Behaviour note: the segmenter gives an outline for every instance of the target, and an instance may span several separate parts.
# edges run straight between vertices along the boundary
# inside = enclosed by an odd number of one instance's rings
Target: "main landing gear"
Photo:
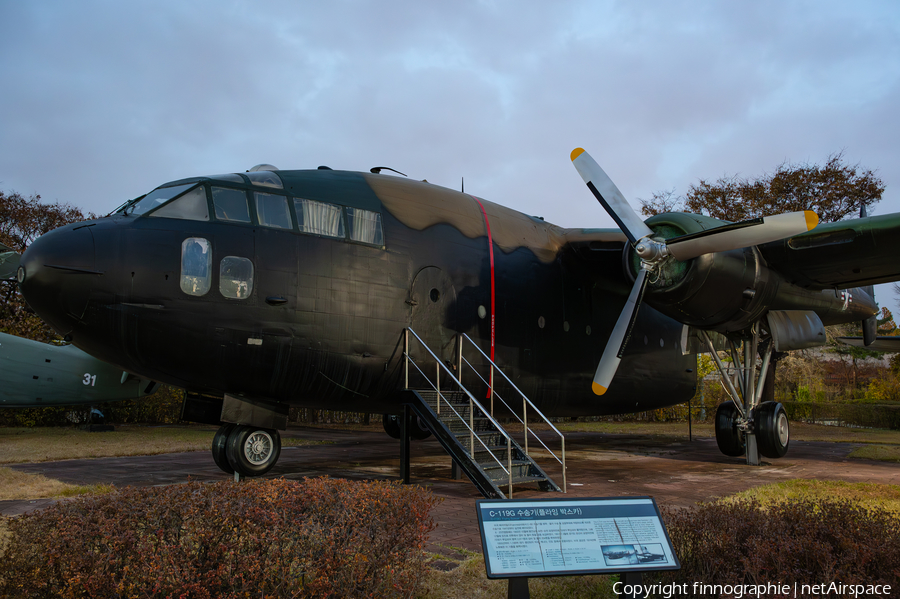
[[[746,455],[748,465],[759,465],[759,455],[769,458],[781,458],[787,453],[790,437],[788,417],[782,404],[774,401],[762,401],[764,383],[771,367],[774,373],[773,356],[774,340],[758,321],[751,329],[751,336],[738,342],[728,338],[728,347],[734,367],[731,371],[724,366],[709,336],[700,330],[700,337],[706,344],[732,399],[723,403],[717,408],[715,422],[715,434],[718,447],[723,454],[734,457]],[[762,359],[757,372],[757,354],[761,348]]]
[[[718,448],[725,455],[735,457],[744,455],[746,448],[745,430],[753,430],[759,454],[772,459],[783,457],[787,452],[789,444],[789,421],[782,404],[772,401],[763,402],[751,411],[751,418],[749,423],[743,419],[739,410],[733,401],[728,401],[719,405],[716,413],[715,431]]]
[[[400,416],[393,414],[383,414],[383,426],[385,431],[392,439],[401,439]],[[415,440],[423,440],[429,437],[432,433],[425,425],[417,415],[412,421],[412,426],[410,432],[410,437]]]
[[[243,476],[259,476],[269,471],[275,464],[280,456],[281,440],[277,430],[244,425],[226,424],[221,426],[214,437],[212,445],[212,453],[214,461],[219,468],[230,475],[236,473]]]

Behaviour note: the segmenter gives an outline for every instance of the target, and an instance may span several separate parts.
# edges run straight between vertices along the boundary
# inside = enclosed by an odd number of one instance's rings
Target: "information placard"
[[[655,501],[649,497],[610,497],[604,498],[518,500],[478,500],[476,506],[488,578],[534,577],[560,575],[596,574],[631,571],[651,571],[679,569],[680,565],[672,547]]]

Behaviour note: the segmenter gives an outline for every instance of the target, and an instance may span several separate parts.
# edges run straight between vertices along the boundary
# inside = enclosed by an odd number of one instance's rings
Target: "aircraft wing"
[[[770,267],[776,270],[796,285],[810,289],[843,289],[878,284],[900,280],[900,241],[900,212],[878,216],[821,224],[810,232],[759,246],[761,252]]]
[[[852,346],[859,347],[869,350],[895,353],[900,352],[900,336],[878,336],[872,344],[866,346],[862,337],[837,337],[838,341]]]

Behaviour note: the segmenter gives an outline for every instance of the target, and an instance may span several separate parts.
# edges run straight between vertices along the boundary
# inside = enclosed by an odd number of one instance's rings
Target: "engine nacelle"
[[[762,255],[755,246],[703,255],[683,262],[670,258],[650,277],[644,299],[661,312],[683,323],[699,328],[726,333],[744,332],[771,310],[814,310],[825,325],[864,319],[878,311],[874,301],[861,289],[842,291],[828,290],[820,291],[803,289],[792,284],[768,267]],[[701,215],[682,213],[667,213],[649,218],[646,222],[657,234],[658,238],[668,239],[721,226],[723,221]],[[626,246],[624,257],[626,270],[634,278],[640,266],[640,260],[630,246]]]

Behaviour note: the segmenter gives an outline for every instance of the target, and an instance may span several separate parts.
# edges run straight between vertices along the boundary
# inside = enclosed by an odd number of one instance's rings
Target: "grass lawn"
[[[89,493],[101,493],[111,491],[114,487],[110,485],[95,485],[83,486],[67,484],[57,480],[48,478],[42,475],[22,472],[6,467],[0,467],[0,500],[10,500],[33,499],[56,497],[69,497]]]
[[[845,499],[872,508],[882,508],[900,515],[900,486],[874,483],[850,483],[842,481],[824,481],[804,479],[797,479],[755,487],[720,500],[721,501],[732,501],[744,499],[755,499],[763,505],[780,502],[789,502],[801,500],[830,499]]]
[[[165,427],[118,426],[114,432],[92,433],[73,428],[40,427],[30,428],[0,428],[0,445],[4,449],[0,454],[0,464],[27,463],[72,459],[137,455],[150,455],[164,453],[203,450],[210,448],[216,428],[203,426]]]
[[[92,433],[73,428],[38,427],[32,428],[0,428],[0,464],[27,463],[73,459],[143,455],[193,451],[209,451],[217,427],[200,425],[172,426],[132,426],[124,425],[111,432]],[[282,439],[282,446],[287,447],[314,444],[319,442],[287,437]]]
[[[791,439],[798,441],[816,441],[858,443],[900,447],[900,430],[851,428],[792,422],[790,426]],[[562,432],[596,432],[600,433],[673,437],[688,439],[688,424],[683,422],[560,422],[554,425]],[[712,423],[694,423],[691,427],[691,435],[700,438],[715,438],[715,431]],[[550,427],[544,426],[534,428],[544,431]]]
[[[30,463],[57,460],[158,454],[191,451],[209,451],[217,426],[119,426],[112,432],[92,433],[72,428],[0,428],[0,464]],[[71,485],[36,474],[31,474],[0,467],[0,500],[31,499],[72,496],[90,492],[102,492],[111,488],[102,485],[86,487]],[[285,447],[308,445],[322,442],[284,436],[281,443]]]

